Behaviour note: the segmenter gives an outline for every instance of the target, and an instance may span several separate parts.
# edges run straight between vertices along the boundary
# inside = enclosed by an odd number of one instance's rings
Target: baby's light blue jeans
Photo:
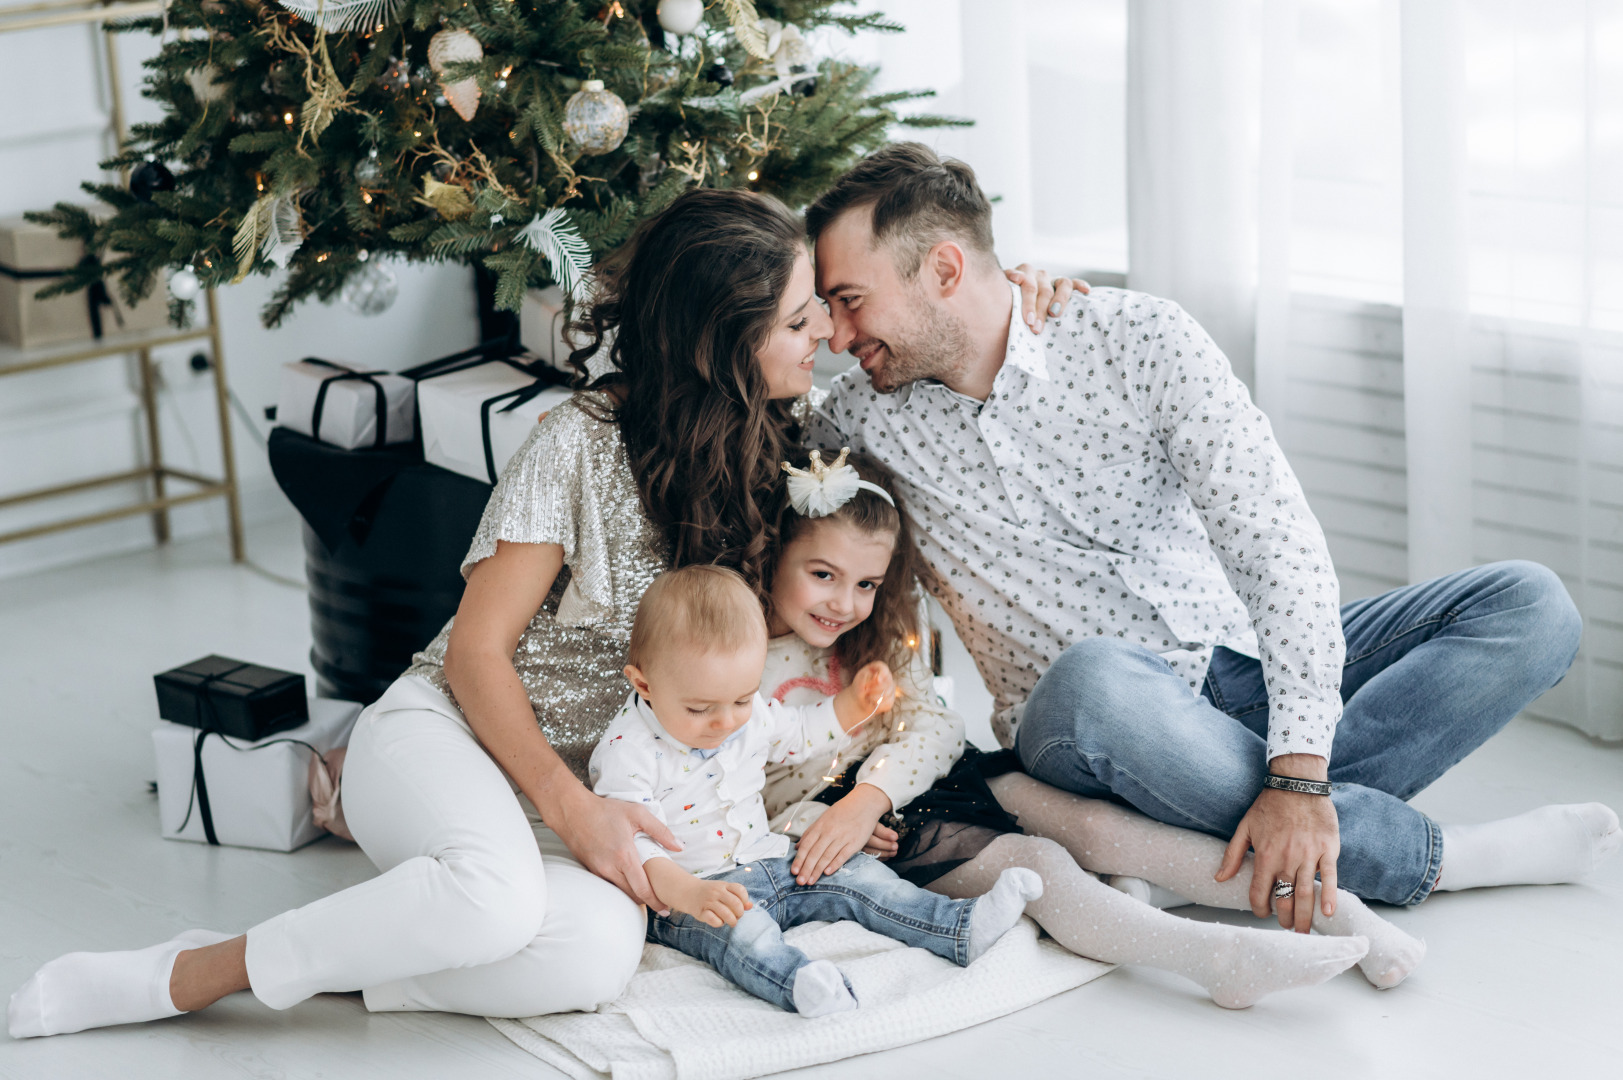
[[[1516,561],[1485,565],[1342,606],[1346,659],[1341,690],[1345,710],[1334,735],[1329,772],[1340,829],[1339,884],[1360,897],[1402,905],[1417,904],[1433,890],[1444,858],[1440,828],[1407,802],[1562,678],[1576,655],[1582,619],[1557,576],[1539,564]],[[1258,794],[1266,771],[1267,695],[1260,661],[1219,647],[1199,697],[1157,654],[1112,637],[1080,642],[1065,651],[1039,679],[1023,713],[1015,745],[1029,775],[1089,798],[1118,798],[1161,821],[1229,839]]]
[[[647,939],[708,963],[737,986],[788,1011],[794,1011],[793,988],[797,971],[812,961],[804,952],[784,941],[782,931],[807,922],[849,919],[877,933],[929,951],[962,966],[967,964],[970,919],[976,900],[952,900],[905,882],[876,858],[858,852],[841,869],[809,885],[799,885],[791,872],[794,850],[786,857],[760,860],[705,879],[743,884],[754,906],[732,927],[712,927],[689,915],[674,912],[668,917],[649,911]]]

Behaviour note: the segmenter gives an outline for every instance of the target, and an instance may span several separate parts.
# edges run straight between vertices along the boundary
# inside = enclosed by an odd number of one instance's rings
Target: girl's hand
[[[1033,333],[1041,333],[1048,318],[1062,314],[1074,291],[1085,295],[1091,291],[1089,285],[1084,280],[1061,277],[1051,279],[1045,270],[1032,271],[1029,263],[1022,263],[1014,270],[1005,270],[1007,279],[1021,286],[1022,320]]]
[[[896,695],[896,684],[889,666],[878,660],[862,667],[851,682],[857,690],[860,704],[864,714],[887,712],[894,707]]]
[[[891,809],[890,799],[877,787],[864,782],[828,809],[802,834],[791,870],[800,885],[809,885],[840,869],[851,856],[863,850],[875,837],[879,818]]]

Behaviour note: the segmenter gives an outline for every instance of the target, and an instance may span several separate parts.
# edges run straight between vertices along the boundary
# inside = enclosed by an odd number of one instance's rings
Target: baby
[[[597,794],[644,804],[669,827],[683,847],[673,854],[643,834],[636,839],[651,886],[666,912],[650,912],[647,938],[709,963],[736,985],[787,1010],[813,1017],[854,1009],[858,1004],[846,978],[831,961],[811,959],[783,940],[782,930],[807,922],[846,919],[964,966],[974,961],[1019,920],[1027,903],[1042,895],[1041,879],[1027,868],[1005,870],[988,893],[971,899],[951,900],[907,883],[871,855],[855,854],[840,870],[804,885],[790,872],[795,847],[788,837],[770,831],[761,793],[767,766],[815,752],[891,706],[896,693],[891,672],[883,663],[868,664],[840,694],[803,708],[765,702],[759,693],[767,646],[767,628],[759,600],[736,572],[715,566],[691,566],[659,576],[647,591],[636,612],[625,673],[635,689],[596,747],[589,766]]]

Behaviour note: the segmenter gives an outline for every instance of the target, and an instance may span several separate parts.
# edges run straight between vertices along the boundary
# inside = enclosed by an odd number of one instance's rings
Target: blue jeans
[[[1422,901],[1436,884],[1443,857],[1441,829],[1406,802],[1476,748],[1565,675],[1578,647],[1582,621],[1559,579],[1543,565],[1501,561],[1343,605],[1346,660],[1340,689],[1345,709],[1332,743],[1329,772],[1340,829],[1339,884],[1359,896],[1405,906]],[[1164,822],[1229,839],[1260,790],[1266,770],[1267,696],[1260,661],[1219,647],[1198,698],[1157,654],[1111,637],[1072,645],[1037,681],[1018,728],[1016,747],[1029,775],[1089,798],[1117,798]]]
[[[976,900],[952,900],[905,882],[880,861],[866,854],[855,854],[840,870],[809,885],[799,885],[790,870],[793,850],[787,857],[761,860],[707,879],[743,884],[754,906],[732,927],[713,927],[681,912],[665,917],[649,912],[647,939],[708,963],[737,986],[786,1010],[795,1011],[792,992],[797,971],[811,962],[804,952],[784,942],[782,930],[813,921],[854,920],[866,928],[909,945],[924,948],[963,967],[967,962],[970,919]]]

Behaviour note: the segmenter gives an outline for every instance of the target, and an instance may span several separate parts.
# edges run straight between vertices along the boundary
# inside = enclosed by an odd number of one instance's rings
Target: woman
[[[813,356],[832,326],[817,298],[801,222],[773,199],[746,192],[699,190],[681,197],[601,270],[599,295],[586,320],[593,341],[573,358],[579,368],[606,346],[611,370],[547,417],[509,465],[494,492],[463,568],[468,583],[458,613],[401,678],[358,720],[345,763],[345,811],[352,833],[382,874],[234,936],[197,930],[138,952],[68,955],[48,964],[12,997],[9,1020],[14,1038],[174,1016],[247,988],[272,1008],[285,1009],[318,992],[363,990],[367,1008],[520,1016],[594,1007],[617,996],[640,959],[649,888],[631,839],[641,831],[672,847],[671,835],[641,807],[596,797],[581,782],[591,749],[626,692],[620,670],[634,609],[649,581],[669,565],[719,561],[759,582],[774,539],[765,512],[785,450],[800,438],[794,403],[810,390]],[[1023,279],[1026,320],[1051,297]]]

